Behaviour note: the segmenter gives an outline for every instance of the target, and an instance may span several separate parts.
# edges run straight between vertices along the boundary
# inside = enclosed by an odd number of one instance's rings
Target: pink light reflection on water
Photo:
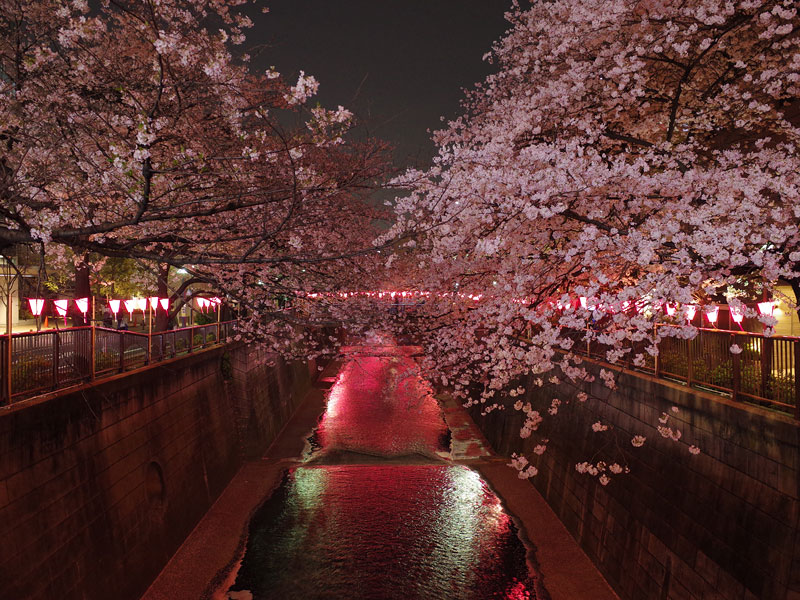
[[[317,443],[323,450],[342,450],[389,456],[405,455],[415,453],[429,454],[449,450],[442,445],[447,433],[447,428],[429,385],[419,376],[417,365],[413,359],[403,355],[365,356],[353,355],[344,366],[328,397],[326,410],[316,431]]]
[[[535,597],[527,570],[525,552],[511,520],[498,499],[477,473],[463,466],[405,465],[341,465],[302,467],[290,471],[282,485],[254,518],[244,559],[234,589],[252,591],[254,599],[281,598],[437,598],[481,600],[494,597],[518,600]]]

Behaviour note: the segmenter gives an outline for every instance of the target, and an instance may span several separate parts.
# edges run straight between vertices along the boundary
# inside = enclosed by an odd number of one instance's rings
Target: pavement
[[[224,592],[235,579],[237,565],[244,551],[247,525],[253,513],[278,485],[285,470],[300,463],[306,440],[324,410],[326,389],[333,383],[339,364],[333,363],[320,376],[317,387],[309,392],[298,409],[261,460],[245,464],[143,596],[141,600],[228,600]],[[514,517],[529,550],[529,562],[534,563],[551,600],[620,600],[530,482],[517,478],[517,471],[507,466],[507,459],[497,456],[467,413],[457,402],[445,396],[439,398],[445,419],[452,433],[450,462],[466,465],[478,471]]]

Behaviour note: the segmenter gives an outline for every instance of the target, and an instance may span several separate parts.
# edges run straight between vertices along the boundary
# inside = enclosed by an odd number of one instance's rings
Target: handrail
[[[623,365],[626,369],[646,373],[661,378],[681,381],[691,387],[708,389],[730,394],[734,401],[747,400],[791,413],[800,421],[800,338],[789,336],[766,336],[761,333],[703,328],[698,328],[696,336],[690,339],[668,336],[661,339],[657,346],[658,354],[652,357],[644,348],[651,343],[650,339],[630,344],[623,362],[609,363],[605,353],[613,348],[600,343],[590,330],[585,330],[582,341],[574,346],[575,353],[616,366]],[[643,357],[639,364],[634,364],[633,358],[637,353]],[[658,323],[658,328],[671,325]]]
[[[164,332],[154,332],[151,334],[140,332],[128,330],[123,330],[114,328],[110,328],[102,326],[91,326],[96,331],[106,331],[126,335],[130,335],[142,337],[146,338],[150,335],[157,335]],[[168,330],[171,331],[176,331],[174,330]]]
[[[204,348],[225,343],[235,328],[236,321],[225,321],[146,334],[133,331],[113,329],[100,326],[73,327],[0,336],[0,356],[8,356],[10,343],[10,361],[3,360],[0,366],[0,405],[8,404],[35,395],[137,369]]]

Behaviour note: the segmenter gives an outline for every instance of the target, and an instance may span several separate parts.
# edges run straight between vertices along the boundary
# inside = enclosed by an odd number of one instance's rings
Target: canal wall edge
[[[599,379],[581,387],[590,397],[583,403],[576,399],[578,388],[567,384],[535,386],[533,376],[522,382],[527,390],[524,398],[506,396],[497,401],[508,408],[483,414],[483,405],[473,406],[469,411],[494,448],[502,454],[523,453],[540,472],[530,480],[622,599],[652,599],[793,600],[800,598],[800,427],[790,417],[640,374],[622,374],[617,377],[618,390],[611,392]],[[575,465],[595,457],[629,464],[632,473],[613,478],[607,486],[600,485],[597,478],[577,472]],[[519,400],[528,401],[546,417],[542,427],[525,440],[518,435],[524,416],[510,407]],[[662,437],[656,428],[663,413],[671,415],[667,425],[682,432],[679,443]],[[556,418],[549,418],[546,411],[555,397],[562,401]],[[634,434],[648,437],[644,447],[633,449],[630,440]],[[540,457],[531,451],[546,437],[547,449]],[[595,433],[590,426],[597,421],[610,426],[608,431]],[[586,369],[598,376],[602,365],[589,362]],[[696,444],[702,452],[695,456],[688,452],[689,444]]]
[[[297,407],[309,388],[315,365],[288,364],[276,357],[265,357],[255,348],[241,344],[215,348],[123,375],[0,411],[0,597],[6,600],[64,599],[131,600],[139,598],[246,460],[262,454]]]

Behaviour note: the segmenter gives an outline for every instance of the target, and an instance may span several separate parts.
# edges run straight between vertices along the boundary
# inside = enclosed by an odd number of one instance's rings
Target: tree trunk
[[[159,265],[158,270],[157,294],[159,298],[172,298],[167,285],[170,265]],[[159,307],[155,316],[153,331],[164,331],[169,329],[169,312]]]
[[[81,326],[89,325],[92,313],[92,305],[93,301],[90,282],[90,272],[87,254],[75,268],[75,298],[88,298],[89,300],[86,316],[80,311],[75,303],[71,303],[69,313],[72,318],[72,326],[76,327]]]
[[[796,279],[794,280],[790,280],[789,282],[795,296],[795,302],[797,306],[795,310],[800,320],[800,280]]]

